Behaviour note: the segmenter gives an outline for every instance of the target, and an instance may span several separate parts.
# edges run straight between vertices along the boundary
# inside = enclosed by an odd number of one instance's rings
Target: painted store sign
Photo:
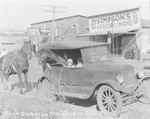
[[[137,9],[131,10],[120,12],[109,14],[103,15],[92,17],[89,18],[89,25],[90,31],[91,33],[96,32],[104,32],[102,33],[106,32],[106,35],[108,31],[110,31],[114,33],[120,33],[121,31],[125,31],[125,32],[133,30],[138,29],[141,27],[140,20],[139,8]]]

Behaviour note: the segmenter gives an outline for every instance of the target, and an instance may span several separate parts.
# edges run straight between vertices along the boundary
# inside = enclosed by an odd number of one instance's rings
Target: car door
[[[70,72],[71,84],[74,85],[85,85],[85,68],[70,68]]]
[[[84,82],[85,78],[85,69],[83,68],[75,68],[65,67],[63,71],[62,72],[62,76],[61,81],[62,79],[61,83],[62,81],[61,85],[64,91],[67,92],[72,93],[85,94],[84,88],[85,86],[85,80]]]

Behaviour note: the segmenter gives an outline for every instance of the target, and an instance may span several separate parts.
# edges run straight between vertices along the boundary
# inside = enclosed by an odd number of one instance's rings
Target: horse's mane
[[[24,53],[28,53],[26,52],[30,49],[31,51],[31,49],[29,45],[26,45],[22,46],[20,51]]]
[[[52,61],[53,59],[53,62],[60,63],[61,62],[59,57],[52,51],[49,49],[42,49],[38,51],[37,56],[38,57],[42,59],[44,61],[49,62],[51,60]]]

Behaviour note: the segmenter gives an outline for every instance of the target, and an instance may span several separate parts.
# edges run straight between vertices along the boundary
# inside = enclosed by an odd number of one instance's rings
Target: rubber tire
[[[53,89],[52,85],[50,81],[46,79],[45,79],[40,83],[39,83],[37,91],[37,97],[43,100],[50,102],[54,101],[56,98],[54,95],[53,90]]]
[[[110,86],[105,85],[101,87],[100,87],[97,94],[97,103],[100,110],[104,115],[109,115],[107,116],[115,117],[115,118],[119,116],[121,113],[121,112],[123,105],[122,98],[119,92],[114,91]],[[113,92],[111,93],[115,96],[117,103],[115,111],[111,112],[106,109],[102,103],[102,96],[103,94],[106,90],[110,90],[108,91]]]

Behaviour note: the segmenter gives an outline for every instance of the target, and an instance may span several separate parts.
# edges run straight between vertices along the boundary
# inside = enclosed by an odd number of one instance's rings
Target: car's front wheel
[[[97,103],[100,110],[103,114],[108,115],[114,117],[118,117],[120,115],[122,108],[122,104],[123,106],[122,102],[122,98],[119,92],[114,91],[110,86],[105,85],[101,87],[100,87],[97,94]]]
[[[53,88],[54,90],[53,86],[49,80],[45,79],[43,81],[38,84],[37,95],[38,98],[45,100],[49,102],[50,102],[54,101],[56,97],[55,97],[54,92]]]

